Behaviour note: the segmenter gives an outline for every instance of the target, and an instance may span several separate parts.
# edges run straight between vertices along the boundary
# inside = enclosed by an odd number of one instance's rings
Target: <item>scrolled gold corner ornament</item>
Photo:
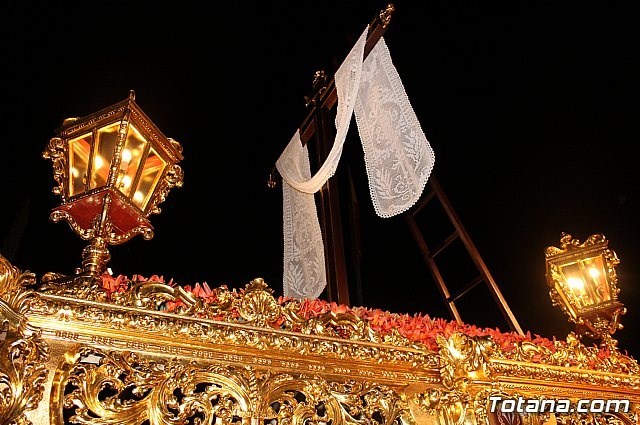
[[[0,254],[0,300],[12,309],[21,314],[25,312],[27,308],[27,300],[36,295],[31,289],[35,284],[36,280],[34,274],[28,271],[24,272],[9,263],[9,261]]]
[[[496,349],[495,343],[488,337],[473,337],[457,332],[446,338],[442,336],[437,337],[440,361],[440,371],[443,388],[433,388],[421,393],[414,394],[412,401],[422,412],[436,417],[439,422],[445,424],[461,425],[469,421],[475,422],[474,410],[470,408],[474,405],[475,393],[469,388],[472,383],[479,381],[483,382],[491,381],[488,361]]]
[[[25,290],[25,286],[32,284],[34,279],[31,273],[23,273],[9,263],[4,257],[0,256],[0,423],[8,425],[26,425],[32,423],[26,418],[25,413],[36,408],[42,399],[47,372],[44,364],[48,358],[48,347],[41,337],[40,330],[29,325],[26,319],[21,313],[25,307],[25,300],[33,293]]]
[[[197,423],[208,424],[315,424],[354,425],[369,423],[395,424],[399,425],[411,423],[410,414],[401,395],[388,387],[366,382],[329,382],[317,376],[294,375],[249,367],[239,367],[205,364],[162,358],[151,359],[128,352],[113,352],[81,346],[77,351],[67,353],[65,364],[58,370],[52,391],[52,425],[83,424],[160,425]]]
[[[476,380],[481,380],[485,381],[489,379],[489,375],[488,360],[496,349],[495,343],[488,337],[473,337],[462,333],[456,332],[447,339],[442,336],[437,337],[441,362],[441,369],[442,383],[446,389],[451,390],[466,391],[467,385]]]
[[[615,331],[621,329],[620,317],[626,313],[626,307],[618,300],[619,288],[616,267],[620,262],[615,252],[608,247],[609,241],[601,234],[592,234],[583,243],[566,233],[562,233],[559,247],[547,247],[545,251],[547,282],[549,286],[549,294],[554,306],[559,306],[571,322],[575,323],[577,336],[581,337],[585,336],[600,340],[602,346],[612,351],[617,351],[617,341],[611,337]]]

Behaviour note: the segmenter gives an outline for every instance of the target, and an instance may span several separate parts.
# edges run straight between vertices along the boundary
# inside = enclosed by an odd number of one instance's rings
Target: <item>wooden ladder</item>
[[[486,285],[511,330],[523,335],[522,330],[479,252],[468,234],[437,179],[432,175],[429,179],[425,192],[418,203],[411,209],[403,214],[416,241],[426,263],[438,287],[440,293],[451,315],[458,323],[462,323],[460,312],[456,303],[474,288],[483,283]],[[453,293],[449,290],[437,261],[438,256],[451,246],[452,242],[460,240],[479,274]],[[453,232],[448,235],[438,244],[431,243],[434,247],[428,246],[425,237],[425,233],[416,219],[418,215],[431,202],[438,202],[453,228]]]

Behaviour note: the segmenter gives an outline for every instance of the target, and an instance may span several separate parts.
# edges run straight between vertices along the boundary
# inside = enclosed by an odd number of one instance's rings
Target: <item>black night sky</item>
[[[268,173],[306,113],[303,97],[310,90],[313,73],[322,68],[331,76],[367,23],[387,3],[374,1],[170,2],[93,3],[77,1],[9,1],[0,6],[2,165],[0,169],[0,252],[17,266],[40,275],[48,271],[71,273],[79,264],[83,243],[66,224],[48,221],[49,210],[58,205],[50,164],[41,153],[65,117],[87,115],[126,98],[130,89],[136,91],[136,101],[166,135],[180,141],[184,148],[185,185],[171,192],[160,215],[150,217],[156,234],[150,242],[138,237],[123,245],[111,247],[111,267],[116,274],[164,275],[186,285],[201,282],[240,288],[255,277],[263,277],[279,296],[282,292],[282,194],[265,186]],[[545,278],[544,249],[558,243],[562,231],[582,240],[594,233],[604,233],[621,260],[618,270],[621,300],[630,311],[622,319],[625,328],[617,333],[621,349],[640,355],[640,248],[640,175],[637,170],[639,67],[637,23],[629,1],[513,0],[398,0],[385,39],[412,104],[437,157],[434,171],[523,328],[543,336],[563,338],[571,328],[564,315],[550,303]],[[447,315],[403,218],[378,219],[368,196],[361,146],[356,136],[348,138],[338,173],[353,175],[359,204],[361,244],[361,304],[396,312]],[[484,325],[497,308],[474,294],[462,312],[464,321]]]

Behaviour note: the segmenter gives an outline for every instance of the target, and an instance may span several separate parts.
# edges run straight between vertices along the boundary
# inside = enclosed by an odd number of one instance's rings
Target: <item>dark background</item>
[[[167,136],[177,139],[184,147],[185,186],[171,191],[160,215],[150,217],[157,234],[151,242],[136,238],[112,249],[111,267],[116,274],[164,275],[186,285],[198,282],[241,288],[254,277],[263,277],[279,296],[282,292],[282,204],[280,188],[268,190],[265,182],[272,166],[306,113],[303,96],[309,92],[314,71],[324,68],[331,76],[367,23],[387,3],[374,1],[162,3],[158,2],[100,3],[3,1],[0,13],[2,159],[0,209],[0,251],[17,266],[41,274],[48,271],[70,273],[79,263],[83,242],[64,224],[51,224],[47,214],[60,200],[49,191],[54,186],[50,163],[40,155],[65,117],[86,115],[126,98],[130,89],[135,90],[137,102]],[[436,155],[435,173],[523,328],[543,336],[563,338],[571,328],[564,315],[550,304],[545,278],[544,248],[558,243],[562,231],[583,240],[593,233],[604,233],[619,256],[620,299],[629,309],[618,336],[621,348],[640,354],[639,227],[639,176],[637,170],[638,70],[637,27],[630,2],[598,1],[399,0],[385,38],[408,95]],[[402,217],[376,218],[368,195],[359,139],[347,140],[338,175],[352,174],[358,198],[361,241],[361,297],[352,297],[353,303],[403,313],[424,313],[439,317],[447,314]],[[462,315],[466,322],[490,326],[497,309],[479,294],[467,299]]]

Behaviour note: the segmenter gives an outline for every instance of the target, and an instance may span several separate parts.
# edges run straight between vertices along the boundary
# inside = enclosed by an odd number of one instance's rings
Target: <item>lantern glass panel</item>
[[[563,279],[571,293],[567,294],[569,299],[573,301],[578,309],[582,309],[592,307],[607,301],[611,300],[610,291],[607,282],[607,277],[602,256],[590,257],[592,258],[581,259],[565,264],[560,267],[563,277]]]
[[[580,310],[594,304],[594,300],[589,290],[588,285],[582,272],[579,261],[564,264],[560,269],[562,273],[563,279],[569,291],[567,295],[568,299]]]
[[[148,155],[144,164],[139,183],[133,196],[133,201],[140,209],[144,211],[160,179],[167,164],[165,160],[158,155],[155,149],[151,147]]]
[[[133,125],[130,125],[129,130],[122,153],[118,177],[116,182],[116,186],[125,196],[130,197],[135,180],[147,143],[145,139]]]
[[[86,178],[88,173],[88,167],[91,148],[91,133],[89,133],[74,139],[69,142],[69,173],[68,196],[72,197],[85,191]]]
[[[601,255],[583,260],[583,263],[586,276],[591,280],[595,298],[597,303],[607,302],[611,300],[611,295],[608,282],[608,278],[602,255]]]
[[[117,122],[108,126],[98,130],[98,135],[94,153],[91,175],[90,189],[101,187],[107,184],[112,161],[117,140],[118,130],[121,123]]]

